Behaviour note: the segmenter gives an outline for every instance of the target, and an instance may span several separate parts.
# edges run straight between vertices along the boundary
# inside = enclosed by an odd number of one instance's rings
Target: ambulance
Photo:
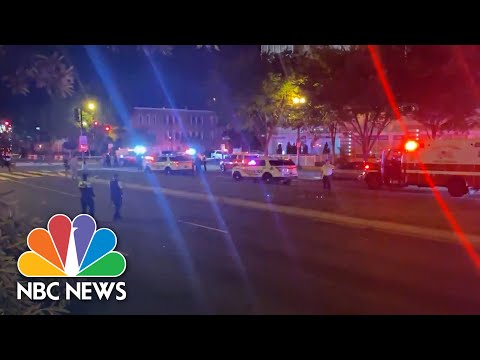
[[[454,197],[460,197],[468,194],[470,189],[477,191],[480,187],[480,139],[465,139],[442,139],[422,141],[408,140],[401,151],[383,150],[381,160],[378,165],[373,167],[369,166],[365,168],[364,177],[367,186],[371,189],[378,189],[385,185],[394,185],[405,186],[414,185],[420,187],[429,187],[433,186],[446,187],[450,195]]]

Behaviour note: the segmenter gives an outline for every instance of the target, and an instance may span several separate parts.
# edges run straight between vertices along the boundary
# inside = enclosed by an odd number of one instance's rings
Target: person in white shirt
[[[78,159],[76,155],[75,155],[70,159],[70,163],[71,175],[73,180],[77,180],[78,176]]]
[[[331,177],[333,173],[333,171],[335,167],[331,164],[329,160],[327,158],[321,168],[322,173],[323,187],[326,190],[331,190]]]

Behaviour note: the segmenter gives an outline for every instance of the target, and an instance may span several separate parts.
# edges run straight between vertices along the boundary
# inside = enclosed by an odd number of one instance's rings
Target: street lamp
[[[299,163],[300,157],[300,130],[301,126],[298,126],[297,129],[297,154],[296,163],[298,168],[300,169],[301,167]],[[303,105],[307,102],[306,101],[305,97],[293,97],[293,99],[292,100],[294,105]]]
[[[79,111],[80,123],[80,132],[81,138],[84,134],[84,128],[88,125],[86,121],[83,120],[83,116],[82,115],[83,111],[80,107]],[[88,101],[86,105],[86,106],[92,113],[96,110],[96,105],[94,101]],[[85,166],[85,150],[84,152],[82,148],[82,170],[84,170]]]

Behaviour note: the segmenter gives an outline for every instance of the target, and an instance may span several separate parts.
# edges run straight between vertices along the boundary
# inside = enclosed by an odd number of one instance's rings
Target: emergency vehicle
[[[437,140],[419,141],[411,140],[405,142],[404,149],[400,151],[384,150],[379,165],[366,168],[364,178],[369,188],[378,189],[385,184],[390,185],[395,183],[400,186],[414,185],[421,187],[439,186],[447,188],[450,195],[454,197],[460,197],[469,193],[469,189],[478,190],[480,186],[480,139],[439,139]]]
[[[163,172],[168,175],[174,173],[181,172],[193,174],[193,162],[192,158],[184,155],[178,154],[163,154],[155,156],[148,155],[143,158],[143,168],[145,172],[149,173],[153,171],[159,171]]]
[[[240,163],[232,169],[232,178],[238,181],[244,178],[251,178],[255,180],[260,179],[267,183],[278,181],[288,185],[290,184],[292,179],[298,178],[297,167],[293,161],[289,159],[278,159],[262,157],[252,159],[246,163]]]
[[[241,153],[234,153],[230,155],[227,155],[224,159],[220,161],[220,171],[225,172],[232,169],[240,164],[247,164],[249,161],[254,160],[262,156],[260,154],[244,152],[239,152]]]

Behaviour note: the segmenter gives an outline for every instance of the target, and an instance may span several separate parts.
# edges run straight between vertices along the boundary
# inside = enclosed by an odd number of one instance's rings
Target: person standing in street
[[[70,160],[70,164],[71,176],[73,180],[77,180],[78,176],[78,157],[74,154]]]
[[[202,159],[200,154],[197,154],[196,158],[195,156],[195,171],[196,173],[200,173],[201,171]]]
[[[7,167],[8,171],[11,173],[12,158],[11,153],[9,149],[4,149],[3,155],[3,159],[2,168],[3,166]]]
[[[330,164],[330,163],[329,159],[327,159],[321,168],[322,174],[323,185],[323,189],[326,190],[330,191],[331,189],[331,178],[333,174],[334,165]]]
[[[82,210],[82,213],[87,213],[87,209],[89,210],[88,214],[89,213],[93,218],[95,213],[94,198],[95,196],[92,185],[88,180],[88,176],[85,172],[82,175],[82,180],[79,182],[78,187],[80,191],[80,198]]]
[[[330,158],[330,149],[328,143],[329,142],[326,142],[323,149],[323,160],[329,160]]]
[[[122,218],[120,214],[120,210],[122,206],[123,200],[123,189],[120,182],[118,180],[118,174],[114,174],[112,179],[110,182],[110,190],[111,200],[114,206],[115,210],[113,217],[113,221],[119,220],[123,219]]]
[[[202,157],[202,162],[205,173],[207,170],[207,159],[205,154],[203,154]]]

